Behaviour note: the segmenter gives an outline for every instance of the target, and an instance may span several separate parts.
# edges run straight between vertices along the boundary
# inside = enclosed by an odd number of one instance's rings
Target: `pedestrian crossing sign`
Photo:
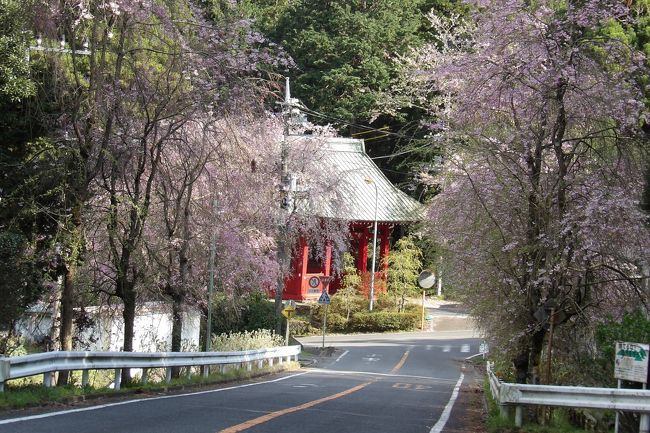
[[[318,300],[318,303],[322,305],[329,305],[331,301],[329,294],[325,291],[324,290],[321,294],[321,295]]]

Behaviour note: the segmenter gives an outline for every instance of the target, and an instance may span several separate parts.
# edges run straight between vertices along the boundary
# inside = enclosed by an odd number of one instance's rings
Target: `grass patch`
[[[71,385],[60,387],[51,387],[47,388],[41,385],[30,384],[18,387],[6,387],[5,392],[0,395],[0,410],[15,409],[43,405],[47,403],[56,403],[75,400],[82,397],[97,394],[117,393],[120,391],[115,391],[108,389],[97,389],[89,387],[81,388]]]
[[[255,377],[287,370],[294,370],[300,367],[299,363],[293,362],[277,364],[260,368],[255,367],[250,371],[245,368],[231,368],[223,373],[215,372],[205,378],[200,374],[184,375],[167,383],[163,381],[153,381],[157,376],[150,373],[150,381],[146,384],[135,382],[119,390],[115,390],[105,387],[86,386],[82,388],[74,385],[47,388],[41,385],[33,383],[19,385],[11,384],[5,386],[5,392],[0,394],[0,410],[5,410],[39,406],[54,403],[70,403],[87,399],[146,392],[161,391],[198,387],[249,379]],[[161,377],[165,375],[157,375]]]

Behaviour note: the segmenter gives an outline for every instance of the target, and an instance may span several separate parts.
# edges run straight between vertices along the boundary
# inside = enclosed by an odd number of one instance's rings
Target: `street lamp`
[[[370,290],[370,294],[369,311],[373,310],[374,295],[375,277],[375,259],[377,243],[377,229],[378,223],[377,219],[378,197],[378,193],[377,184],[370,178],[364,178],[366,183],[374,185],[375,189],[375,197],[374,220],[373,249],[372,256],[371,277]]]

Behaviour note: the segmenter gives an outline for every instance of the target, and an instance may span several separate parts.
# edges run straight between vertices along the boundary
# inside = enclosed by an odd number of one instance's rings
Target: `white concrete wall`
[[[52,326],[52,321],[51,312],[44,311],[42,312],[27,312],[19,319],[15,325],[15,330],[17,334],[22,336],[30,343],[37,343],[41,341],[46,337],[48,337]]]
[[[157,351],[169,351],[171,347],[171,331],[172,325],[171,306],[163,303],[151,302],[138,307],[135,320],[134,351],[152,352]],[[123,346],[123,323],[121,307],[90,307],[85,310],[95,322],[92,328],[83,331],[74,350],[107,351],[120,351]],[[37,342],[49,333],[52,325],[51,312],[39,312],[38,316],[32,313],[27,314],[17,323],[16,332],[31,342]],[[182,344],[182,350],[199,350],[200,314],[197,310],[187,310],[183,315]]]

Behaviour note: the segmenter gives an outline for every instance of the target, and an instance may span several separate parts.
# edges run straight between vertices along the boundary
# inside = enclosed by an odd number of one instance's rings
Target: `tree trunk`
[[[60,351],[72,351],[72,333],[74,312],[73,309],[74,283],[77,271],[77,263],[74,259],[67,267],[65,272],[61,294],[60,311],[60,326],[59,331]],[[69,380],[69,371],[60,371],[57,381],[57,385],[62,386],[67,385]]]
[[[172,333],[171,352],[181,352],[183,319],[182,318],[182,312],[183,296],[186,292],[189,269],[188,248],[189,250],[190,232],[189,224],[190,212],[190,202],[192,194],[192,185],[190,184],[187,191],[182,217],[182,230],[183,242],[179,251],[179,287],[172,288]]]
[[[171,342],[171,352],[181,352],[182,336],[182,304],[179,296],[175,296],[173,300],[172,307],[172,319]],[[180,374],[180,367],[172,367],[172,378],[178,378]]]
[[[84,246],[84,240],[82,224],[82,211],[83,201],[80,197],[84,196],[79,190],[72,210],[71,229],[72,232],[68,247],[71,252],[65,263],[60,303],[60,319],[59,338],[61,351],[72,351],[72,340],[74,312],[74,297],[76,292],[75,285],[81,258],[81,253]],[[69,380],[69,371],[63,371],[59,373],[57,381],[58,386],[67,385]]]
[[[528,350],[523,350],[512,360],[515,368],[515,379],[516,383],[520,383],[524,384],[527,383],[528,374],[529,368],[529,354]]]
[[[49,351],[56,350],[57,346],[56,344],[60,335],[59,329],[61,309],[60,305],[61,301],[61,293],[63,289],[63,284],[64,284],[62,276],[60,275],[57,280],[57,288],[54,294],[52,301],[52,318],[51,316],[52,324],[48,336],[49,340],[47,346],[44,350]]]
[[[123,352],[132,352],[133,348],[136,302],[136,298],[134,288],[134,282],[130,281],[123,281],[124,293],[122,299],[124,306],[122,316],[123,314],[124,326],[124,335]],[[128,386],[131,382],[130,369],[122,369],[121,380],[123,386]]]
[[[538,383],[539,374],[539,368],[541,360],[541,354],[546,333],[543,328],[532,335],[529,340],[522,341],[520,345],[520,351],[512,360],[515,369],[516,383]]]
[[[540,369],[541,365],[541,356],[544,344],[545,337],[547,333],[545,329],[541,329],[534,333],[531,339],[530,346],[530,353],[529,376],[532,380],[531,379],[531,383],[535,384],[539,384],[541,381]]]

